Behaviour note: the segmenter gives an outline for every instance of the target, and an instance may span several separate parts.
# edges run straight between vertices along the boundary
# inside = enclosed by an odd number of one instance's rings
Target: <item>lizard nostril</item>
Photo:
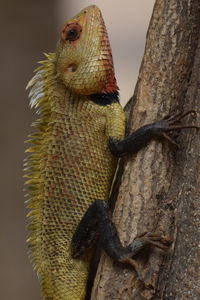
[[[68,65],[67,70],[69,72],[75,72],[76,71],[78,67],[75,63],[72,63]]]

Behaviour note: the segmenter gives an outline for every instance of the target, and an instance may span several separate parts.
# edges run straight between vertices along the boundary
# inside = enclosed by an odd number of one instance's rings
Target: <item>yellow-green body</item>
[[[109,137],[114,137],[120,139],[124,137],[125,125],[125,118],[123,110],[119,103],[115,102],[109,105],[100,105],[93,102],[87,92],[80,94],[67,86],[62,77],[58,77],[58,54],[47,54],[47,60],[42,63],[35,76],[28,85],[32,87],[32,105],[40,109],[41,118],[32,126],[36,127],[36,133],[31,135],[31,142],[35,145],[26,152],[33,152],[27,160],[26,169],[28,179],[30,200],[28,206],[30,210],[29,239],[32,259],[40,280],[43,299],[48,300],[83,300],[86,292],[86,286],[90,262],[90,255],[77,259],[72,259],[70,247],[73,234],[86,210],[97,199],[108,200],[114,174],[116,170],[117,160],[111,153],[108,146]]]

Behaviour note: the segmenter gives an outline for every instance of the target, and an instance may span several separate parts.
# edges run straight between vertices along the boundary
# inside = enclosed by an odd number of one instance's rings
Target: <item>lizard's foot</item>
[[[200,127],[196,125],[190,124],[184,125],[180,125],[180,121],[185,117],[189,115],[193,116],[194,118],[198,115],[197,114],[195,110],[190,110],[184,113],[179,113],[175,115],[169,116],[169,115],[163,118],[164,119],[160,121],[163,126],[164,124],[163,129],[159,134],[169,141],[170,143],[174,144],[178,147],[180,146],[165,132],[175,131],[189,128],[193,128],[200,129]]]
[[[144,232],[146,233],[143,233],[137,237],[136,238],[134,241],[142,241],[146,243],[146,245],[153,245],[165,251],[169,249],[169,248],[172,243],[172,239],[171,239],[167,237],[162,236],[162,234],[160,233]]]
[[[172,244],[172,240],[170,238],[164,237],[159,233],[155,233],[147,232],[142,234],[135,238],[133,242],[128,246],[129,250],[129,252],[118,260],[122,263],[126,263],[132,266],[135,270],[139,279],[145,284],[145,281],[142,275],[142,271],[141,268],[140,263],[137,263],[137,262],[133,257],[138,254],[141,250],[145,249],[147,246],[151,245],[160,249],[166,252]]]
[[[120,262],[124,262],[123,260],[127,258],[131,258],[138,254],[138,253],[146,247],[150,245],[152,245],[165,251],[167,251],[172,243],[172,241],[170,238],[164,237],[159,233],[146,232],[136,237],[130,245],[128,246],[127,251],[124,256],[123,255],[120,259]]]

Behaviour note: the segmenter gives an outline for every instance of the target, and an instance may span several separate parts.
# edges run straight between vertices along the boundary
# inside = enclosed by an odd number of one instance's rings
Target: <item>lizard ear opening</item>
[[[80,24],[76,22],[77,23],[71,23],[66,25],[62,31],[61,34],[61,38],[64,42],[68,41],[72,42],[78,40],[80,36],[82,31],[82,28]]]
[[[71,64],[69,64],[67,68],[67,71],[70,72],[75,72],[76,71],[78,67],[77,64],[73,63]]]

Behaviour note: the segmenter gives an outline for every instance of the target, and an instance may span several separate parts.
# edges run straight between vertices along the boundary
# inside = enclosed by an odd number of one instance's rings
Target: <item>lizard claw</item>
[[[162,132],[160,132],[160,135],[164,137],[166,139],[171,143],[175,145],[179,148],[181,147],[165,132],[167,132],[179,130],[191,128],[200,129],[200,127],[196,125],[191,124],[183,125],[179,125],[180,121],[185,117],[189,115],[191,115],[194,119],[197,115],[197,114],[195,110],[190,110],[188,111],[183,113],[179,113],[175,115],[169,115],[163,118],[160,122],[164,124],[164,127]]]
[[[151,245],[160,249],[166,252],[169,248],[173,241],[169,238],[165,237],[160,233],[145,232],[137,236],[132,243],[128,246],[129,250],[128,252],[119,259],[119,262],[124,263],[126,263],[132,266],[135,270],[139,279],[145,284],[145,280],[144,279],[141,271],[140,264],[134,258],[134,256],[138,254],[142,249],[145,249],[145,247]]]
[[[194,117],[198,116],[197,115],[196,111],[194,110],[190,110],[184,113],[178,113],[174,115],[168,115],[163,118],[163,120],[167,120],[169,122],[176,123],[174,122],[179,122],[181,119],[190,114]]]
[[[170,238],[162,236],[161,233],[157,233],[147,232],[140,235],[135,239],[140,241],[145,242],[146,245],[152,245],[161,249],[165,251],[169,249],[170,245],[172,244],[172,240]]]
[[[184,113],[179,113],[175,115],[169,116],[164,117],[163,121],[167,122],[168,126],[169,127],[164,130],[169,131],[180,129],[189,128],[195,128],[199,129],[200,127],[192,124],[190,125],[182,125],[184,126],[177,125],[180,121],[182,119],[188,115],[191,115],[194,119],[197,115],[197,114],[195,110],[190,110]]]

